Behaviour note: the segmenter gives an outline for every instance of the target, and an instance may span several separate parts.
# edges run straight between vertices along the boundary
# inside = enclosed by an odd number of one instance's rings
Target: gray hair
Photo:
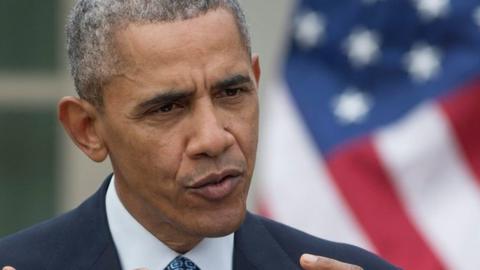
[[[114,75],[119,72],[120,60],[115,51],[113,39],[115,32],[131,23],[143,23],[170,22],[195,18],[215,9],[224,8],[232,13],[247,51],[251,53],[250,39],[243,11],[236,0],[78,0],[71,11],[66,28],[67,38],[67,47],[71,70],[77,92],[79,96],[98,107],[103,105],[102,87]]]

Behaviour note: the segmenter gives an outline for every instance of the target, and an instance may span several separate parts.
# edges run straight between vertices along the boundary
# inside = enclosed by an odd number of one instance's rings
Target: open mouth
[[[223,183],[229,179],[227,178],[233,177],[232,175],[228,175],[222,178],[217,179],[219,180],[214,180],[212,181],[199,186],[193,188],[202,188],[210,185],[215,186],[221,185]]]
[[[223,198],[227,196],[232,193],[243,178],[241,176],[243,175],[238,171],[224,171],[223,173],[215,174],[211,174],[208,176],[203,178],[190,187],[191,191],[208,200],[218,200]]]

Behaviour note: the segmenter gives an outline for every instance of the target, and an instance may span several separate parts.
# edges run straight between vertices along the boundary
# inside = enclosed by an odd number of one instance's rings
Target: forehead
[[[220,8],[191,19],[168,22],[137,24],[132,23],[115,35],[116,48],[119,52],[122,59],[128,62],[136,64],[152,62],[162,62],[166,64],[179,63],[186,60],[198,59],[204,57],[211,57],[215,55],[222,55],[224,58],[228,53],[232,57],[245,57],[250,60],[245,44],[242,41],[240,33],[233,16],[227,9]]]
[[[127,110],[152,97],[172,90],[182,90],[194,91],[198,97],[202,96],[220,82],[234,76],[239,75],[252,78],[251,57],[241,38],[238,28],[232,14],[224,9],[217,9],[192,19],[165,23],[131,24],[124,29],[117,32],[116,39],[117,44],[116,51],[120,53],[120,59],[118,73],[104,87],[103,96],[106,104],[121,104],[122,109]]]

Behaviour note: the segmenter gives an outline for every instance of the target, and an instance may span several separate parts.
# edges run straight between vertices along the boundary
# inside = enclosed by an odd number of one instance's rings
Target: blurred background
[[[261,126],[258,159],[249,204],[251,210],[323,238],[355,244],[375,252],[405,269],[437,270],[450,269],[461,270],[480,269],[480,261],[477,254],[480,249],[480,4],[477,0],[283,0],[269,1],[241,0],[250,26],[254,51],[260,55],[262,69],[261,92]],[[94,192],[111,170],[108,162],[96,164],[89,160],[70,142],[56,119],[56,104],[60,97],[74,94],[73,84],[67,68],[63,26],[73,0],[0,0],[0,237],[73,208]]]

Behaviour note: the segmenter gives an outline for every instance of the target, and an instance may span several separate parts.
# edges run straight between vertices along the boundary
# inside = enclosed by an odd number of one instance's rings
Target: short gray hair
[[[232,13],[240,33],[242,41],[249,54],[251,53],[250,39],[244,14],[237,0],[77,0],[71,12],[66,27],[68,56],[69,56],[71,72],[74,80],[76,90],[79,96],[98,107],[103,105],[103,99],[102,88],[112,76],[116,74],[120,59],[115,50],[113,41],[115,32],[132,23],[143,23],[170,22],[194,18],[215,9],[224,8]]]

